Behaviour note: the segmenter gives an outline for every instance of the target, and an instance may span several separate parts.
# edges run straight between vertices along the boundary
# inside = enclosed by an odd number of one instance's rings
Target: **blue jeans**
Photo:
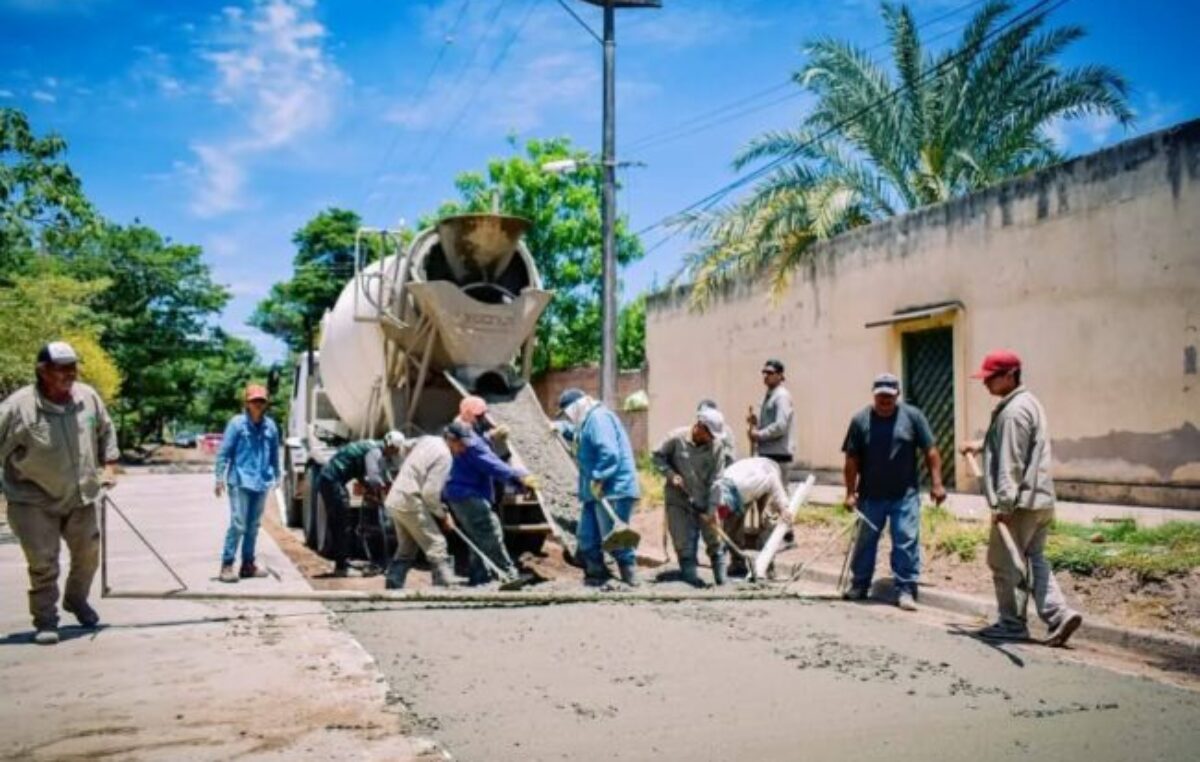
[[[232,565],[236,558],[239,542],[241,545],[241,555],[243,565],[254,563],[257,535],[265,503],[266,492],[253,491],[234,486],[228,486],[228,494],[231,508],[230,525],[226,535],[222,557],[222,565]]]
[[[862,498],[859,503],[859,509],[869,520],[882,530],[885,523],[889,524],[892,545],[890,563],[897,592],[906,592],[915,595],[920,571],[920,550],[919,546],[920,506],[918,493],[914,489],[902,497],[894,499],[874,498]],[[852,584],[854,588],[869,589],[874,572],[880,534],[860,521],[859,533],[851,564]]]
[[[603,565],[603,538],[613,529],[613,522],[607,510],[596,501],[588,501],[583,504],[577,531],[578,548],[580,556],[585,562],[590,561],[594,564]],[[616,515],[623,521],[628,523],[638,498],[610,498],[608,501]],[[636,561],[635,549],[620,549],[611,554],[619,565],[634,565]]]

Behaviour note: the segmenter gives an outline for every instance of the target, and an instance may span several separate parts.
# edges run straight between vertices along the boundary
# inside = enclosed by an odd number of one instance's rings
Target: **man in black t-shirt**
[[[897,593],[896,603],[901,609],[914,611],[920,565],[919,531],[920,511],[917,452],[922,452],[932,479],[931,498],[940,505],[947,495],[941,481],[941,459],[925,416],[918,408],[898,401],[900,386],[896,376],[886,373],[876,377],[873,386],[874,403],[857,413],[852,419],[842,449],[845,454],[844,478],[847,492],[845,502],[847,510],[858,508],[879,531],[863,523],[860,527],[851,561],[852,585],[844,594],[848,600],[863,600],[868,595],[875,566],[880,533],[885,522],[889,524],[892,544],[890,563]]]

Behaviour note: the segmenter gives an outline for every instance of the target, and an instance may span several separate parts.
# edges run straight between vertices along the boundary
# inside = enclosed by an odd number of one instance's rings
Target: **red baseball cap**
[[[980,369],[970,376],[975,379],[986,379],[996,375],[1021,368],[1021,359],[1016,353],[1009,350],[996,350],[987,354],[983,360]]]
[[[263,400],[265,401],[269,399],[267,389],[261,385],[257,384],[250,384],[245,388],[244,397],[247,402],[255,400]]]

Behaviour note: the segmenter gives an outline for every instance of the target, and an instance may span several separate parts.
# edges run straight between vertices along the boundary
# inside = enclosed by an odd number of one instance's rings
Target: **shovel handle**
[[[452,529],[455,533],[468,547],[472,551],[482,560],[485,565],[497,578],[503,582],[509,581],[513,578],[506,574],[485,554],[466,535],[456,524]]]

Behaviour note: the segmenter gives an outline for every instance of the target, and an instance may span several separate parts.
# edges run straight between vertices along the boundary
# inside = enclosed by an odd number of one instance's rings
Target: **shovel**
[[[714,517],[712,526],[720,539],[730,550],[740,556],[745,564],[751,581],[756,583],[759,579],[755,568],[756,557],[752,552],[746,551],[735,544],[723,529],[718,518]],[[701,521],[706,512],[696,502],[689,497],[689,508]]]
[[[1029,575],[1025,558],[1018,548],[1008,526],[1001,522],[995,522],[994,526],[997,531],[1014,567],[1020,575],[1020,589],[1028,589]],[[974,455],[970,454],[964,454],[967,463],[972,476],[978,479],[982,477],[982,471]]]
[[[504,591],[513,591],[522,588],[527,582],[519,576],[509,575],[501,569],[469,539],[463,531],[454,525],[453,531],[483,562],[488,569],[495,575],[500,582],[499,590]]]
[[[604,551],[611,553],[617,550],[630,549],[636,549],[640,541],[640,535],[625,522],[618,517],[608,500],[601,496],[597,498],[613,522],[613,529],[603,538],[602,547]]]

